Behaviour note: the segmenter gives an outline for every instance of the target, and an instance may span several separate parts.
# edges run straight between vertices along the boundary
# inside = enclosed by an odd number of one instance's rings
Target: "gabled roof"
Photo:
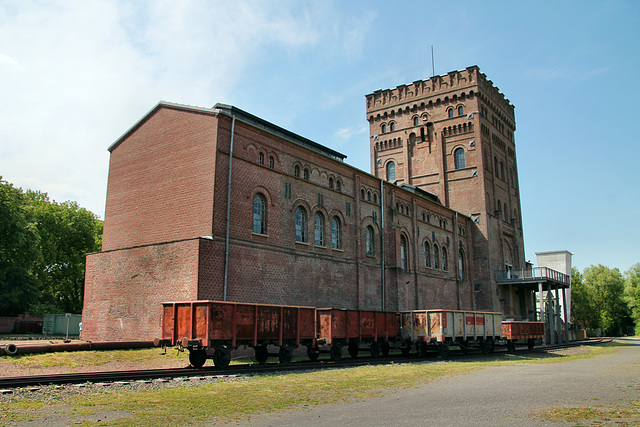
[[[231,105],[218,103],[212,108],[208,108],[198,107],[160,101],[111,145],[108,149],[109,152],[113,151],[121,142],[129,136],[153,115],[159,108],[168,108],[207,114],[223,114],[234,117],[250,125],[264,130],[296,144],[303,146],[330,157],[336,160],[343,161],[347,156],[292,132],[278,126]]]

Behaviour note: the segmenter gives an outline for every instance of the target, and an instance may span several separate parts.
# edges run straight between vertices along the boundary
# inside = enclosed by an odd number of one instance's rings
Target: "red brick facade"
[[[523,257],[519,205],[508,185],[495,182],[482,165],[482,150],[492,146],[480,132],[481,117],[441,120],[433,109],[417,104],[415,110],[429,115],[427,133],[431,142],[406,144],[404,130],[413,127],[412,109],[376,101],[396,89],[367,96],[372,134],[372,170],[383,178],[382,169],[391,159],[398,163],[396,185],[343,163],[344,156],[236,108],[220,104],[211,109],[160,103],[110,148],[111,154],[102,252],[87,256],[83,326],[83,339],[152,339],[160,334],[160,301],[195,299],[223,300],[225,291],[229,301],[369,309],[403,310],[421,308],[500,309],[492,276],[501,242],[511,233],[513,245]],[[517,223],[502,223],[486,214],[484,194],[499,195],[518,211]],[[397,139],[395,148],[380,149],[379,125],[392,114],[397,123],[389,136]],[[476,80],[472,96],[469,88],[456,88],[457,99],[464,90],[465,109],[474,110],[486,94]],[[472,122],[471,132],[447,136],[442,147],[443,126]],[[452,154],[457,146],[465,146],[467,167],[456,171]],[[306,214],[305,241],[298,241],[297,213],[299,208]],[[256,195],[264,204],[254,216]],[[464,72],[482,76],[473,68]],[[470,147],[469,139],[475,139],[476,147]],[[230,168],[231,177],[229,205],[228,196]],[[316,241],[316,228],[322,237]],[[507,164],[515,165],[515,156]]]

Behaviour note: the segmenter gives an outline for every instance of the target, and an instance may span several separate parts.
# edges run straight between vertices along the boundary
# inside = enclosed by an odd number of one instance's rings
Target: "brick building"
[[[371,129],[372,175],[345,164],[343,155],[232,106],[219,104],[209,109],[160,102],[109,148],[110,160],[102,252],[87,255],[83,320],[83,339],[150,339],[159,335],[161,301],[203,299],[345,308],[404,310],[418,308],[476,309],[503,311],[511,317],[525,318],[531,309],[532,296],[497,288],[493,270],[522,266],[524,256],[515,152],[513,107],[475,66],[462,70],[367,95],[367,114]]]

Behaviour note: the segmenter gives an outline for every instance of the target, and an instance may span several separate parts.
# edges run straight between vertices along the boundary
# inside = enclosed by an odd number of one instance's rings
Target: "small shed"
[[[82,320],[82,316],[78,314],[65,313],[67,314],[48,314],[44,315],[43,326],[43,334],[48,335],[54,335],[58,336],[62,335],[79,336],[80,332],[80,324]]]

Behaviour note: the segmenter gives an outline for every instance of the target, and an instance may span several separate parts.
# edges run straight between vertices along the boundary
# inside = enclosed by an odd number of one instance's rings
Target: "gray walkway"
[[[628,340],[633,346],[623,348],[611,355],[559,363],[498,367],[486,369],[469,374],[442,379],[429,384],[378,398],[372,398],[353,403],[324,405],[313,409],[288,412],[282,414],[251,418],[246,425],[257,426],[395,426],[400,425],[409,426],[429,424],[444,426],[540,426],[552,424],[532,414],[543,408],[600,406],[617,405],[634,400],[640,400],[640,341]]]

